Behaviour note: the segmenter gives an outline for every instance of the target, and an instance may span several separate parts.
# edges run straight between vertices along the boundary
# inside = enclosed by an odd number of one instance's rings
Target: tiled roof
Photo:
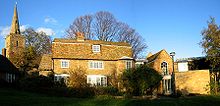
[[[7,59],[9,58],[3,57],[5,56],[0,55],[0,61],[1,59],[0,64],[0,72],[6,72],[13,73],[17,73],[18,71],[18,69],[12,64],[14,63],[9,62],[11,61]]]
[[[207,57],[192,57],[188,58],[180,58],[175,61],[177,62],[186,62],[196,60],[205,59]]]
[[[157,58],[162,51],[166,51],[164,49],[160,51],[147,58],[148,62],[154,61],[156,58],[157,60]]]
[[[40,66],[39,64],[39,69],[44,70],[51,70],[52,68],[52,54],[44,54],[41,59]]]
[[[52,49],[52,58],[75,59],[87,59],[112,60],[117,60],[124,56],[128,57],[132,57],[132,50],[131,46],[127,43],[123,42],[110,42],[94,40],[87,40],[81,41],[66,39],[54,39]],[[92,49],[92,45],[93,45],[96,44],[100,45],[101,51],[102,52],[97,53],[93,53]]]
[[[106,41],[96,40],[92,40],[78,41],[74,39],[70,39],[60,38],[55,38],[53,42],[57,42],[68,43],[83,43],[98,44],[112,45],[123,46],[130,46],[128,43],[124,42],[116,42]]]

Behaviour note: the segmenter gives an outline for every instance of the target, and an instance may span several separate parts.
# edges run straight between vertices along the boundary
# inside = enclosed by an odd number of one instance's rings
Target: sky
[[[5,46],[4,41],[5,36],[9,33],[12,19],[13,15],[13,11],[15,3],[17,2],[20,26],[21,30],[22,31],[29,27],[33,28],[37,31],[43,31],[52,36],[52,38],[59,38],[64,37],[65,31],[73,21],[77,17],[88,14],[93,14],[99,11],[107,11],[113,14],[117,20],[126,23],[136,30],[144,39],[143,40],[149,47],[142,53],[146,55],[150,52],[155,53],[163,49],[164,49],[169,53],[174,51],[176,54],[175,58],[184,58],[193,57],[204,56],[203,50],[199,44],[202,39],[201,32],[203,29],[207,27],[207,22],[210,18],[210,16],[215,17],[217,25],[220,25],[220,0],[0,0],[0,48],[3,48]]]

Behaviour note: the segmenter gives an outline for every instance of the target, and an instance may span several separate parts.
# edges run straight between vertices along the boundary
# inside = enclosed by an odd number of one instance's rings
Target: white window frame
[[[95,53],[99,53],[101,50],[101,46],[99,45],[92,45],[92,51]]]
[[[89,86],[103,86],[103,87],[107,86],[107,76],[101,75],[87,75],[87,83],[91,85]]]
[[[88,65],[89,69],[104,69],[104,62],[102,61],[89,61],[88,63],[89,67]]]
[[[132,68],[132,61],[130,60],[126,60],[125,63],[125,69],[129,69]],[[130,63],[130,65],[127,64]]]
[[[6,81],[10,83],[13,83],[11,82],[15,81],[15,76],[16,78],[15,74],[7,73],[6,74]]]
[[[61,68],[69,68],[69,63],[70,65],[69,61],[70,60],[61,60]],[[66,63],[67,66],[63,66],[63,62],[67,62],[67,65]]]
[[[64,82],[67,83],[67,81],[70,75],[68,74],[55,74],[54,77],[54,81],[56,82],[60,82],[62,78],[63,80],[64,78]]]
[[[163,76],[164,75],[169,75],[168,63],[165,61],[164,60],[161,64],[161,68]],[[167,63],[166,64],[165,70],[164,70],[162,65],[163,63]]]

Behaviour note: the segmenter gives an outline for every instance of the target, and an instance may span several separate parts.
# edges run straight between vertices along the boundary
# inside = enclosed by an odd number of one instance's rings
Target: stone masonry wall
[[[84,69],[86,70],[86,74],[91,75],[105,75],[109,76],[110,75],[114,72],[118,72],[117,73],[122,70],[124,70],[125,66],[123,61],[103,61],[104,67],[103,69],[89,69],[89,61],[94,61],[92,60],[69,60],[69,68],[61,68],[61,59],[54,59],[54,72],[57,74],[69,73],[69,71],[73,71],[77,68],[79,67]]]
[[[180,72],[175,73],[175,80],[176,90],[182,92],[182,93],[187,95],[188,94],[192,93],[199,94],[209,94],[210,88],[206,85],[208,85],[210,81],[210,77],[209,70],[192,70],[194,71]]]

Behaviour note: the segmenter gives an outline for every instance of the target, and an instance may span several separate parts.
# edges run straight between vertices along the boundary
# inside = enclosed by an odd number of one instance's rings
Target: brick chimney
[[[85,37],[83,33],[79,32],[77,32],[76,35],[76,40],[79,41],[84,41],[85,39]]]
[[[6,56],[6,49],[4,47],[2,50],[2,54],[5,58]]]

